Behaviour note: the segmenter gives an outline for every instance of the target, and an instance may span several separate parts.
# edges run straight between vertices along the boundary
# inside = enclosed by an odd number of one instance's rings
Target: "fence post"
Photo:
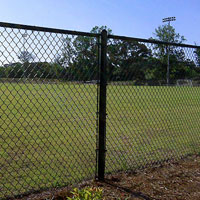
[[[100,57],[101,55],[100,74],[100,92],[99,111],[99,131],[98,150],[98,180],[104,180],[105,168],[105,162],[106,144],[105,146],[106,138],[106,92],[107,78],[106,74],[107,56],[107,31],[105,30],[104,29],[101,33],[101,52]]]

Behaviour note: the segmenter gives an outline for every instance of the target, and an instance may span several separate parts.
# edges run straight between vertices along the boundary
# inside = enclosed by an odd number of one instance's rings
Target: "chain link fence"
[[[0,23],[0,141],[1,145],[0,172],[0,198],[8,198],[56,187],[61,187],[96,177],[103,180],[105,173],[111,173],[123,170],[141,168],[173,159],[178,159],[188,155],[200,153],[200,86],[200,47],[191,45],[173,44],[155,41],[109,35],[104,31],[100,33],[87,33],[21,25]]]
[[[1,54],[0,63],[0,112],[1,116],[0,121],[1,160],[0,180],[1,184],[0,198],[19,195],[54,187],[59,187],[79,182],[86,179],[94,177],[96,166],[96,152],[97,96],[97,84],[99,73],[99,64],[98,55],[99,47],[98,42],[99,38],[98,34],[89,34],[48,29],[28,27],[13,27],[0,27],[0,50]]]
[[[178,159],[188,155],[200,152],[200,91],[200,75],[199,48],[193,46],[170,44],[149,40],[145,40],[115,36],[109,36],[108,47],[108,58],[108,75],[107,98],[107,129],[106,144],[107,148],[106,159],[106,172],[116,172],[120,170],[132,170],[149,166],[173,159]],[[166,75],[169,67],[169,77]],[[117,46],[121,48],[114,48]]]

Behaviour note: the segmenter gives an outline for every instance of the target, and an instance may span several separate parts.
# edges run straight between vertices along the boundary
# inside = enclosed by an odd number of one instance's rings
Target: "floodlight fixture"
[[[170,23],[172,21],[176,21],[176,17],[166,17],[168,18],[163,18],[162,21],[165,22],[169,22]]]
[[[169,61],[170,53],[170,45],[168,45],[167,52],[167,85],[171,84],[170,83],[170,59]],[[168,22],[168,28],[170,26],[170,22],[172,21],[176,21],[176,17],[166,17],[168,18],[164,18],[162,19],[163,23],[166,22]],[[170,31],[170,29],[168,30]],[[170,34],[170,32],[168,33]]]

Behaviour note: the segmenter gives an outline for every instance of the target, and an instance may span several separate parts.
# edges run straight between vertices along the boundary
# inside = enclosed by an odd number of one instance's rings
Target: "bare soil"
[[[132,172],[122,172],[115,174],[107,175],[105,182],[91,181],[85,182],[79,185],[80,189],[87,186],[102,187],[105,200],[119,200],[117,199],[126,200],[130,199],[139,200],[153,200],[151,199],[160,200],[200,200],[200,156],[191,156],[191,157],[183,159],[179,161],[175,161],[155,166],[152,168],[148,168]],[[40,194],[33,194],[21,199],[38,200],[50,199],[53,200],[60,200],[65,199],[70,193],[69,188],[63,188],[61,189],[52,191],[44,192]]]

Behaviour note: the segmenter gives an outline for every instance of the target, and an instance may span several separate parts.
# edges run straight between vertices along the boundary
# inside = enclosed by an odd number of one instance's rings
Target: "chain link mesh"
[[[106,158],[106,171],[107,173],[125,170],[141,168],[173,159],[177,159],[191,154],[200,153],[200,126],[200,101],[199,62],[197,53],[199,49],[186,47],[172,46],[150,42],[139,42],[136,40],[110,39],[108,43],[108,74],[107,99],[107,128],[106,145],[107,149]],[[170,83],[166,84],[166,78],[168,62],[168,51],[169,53]]]
[[[94,177],[96,164],[96,130],[98,63],[98,37],[80,36],[65,34],[1,27],[0,30],[0,101],[0,137],[1,143],[0,198],[18,195],[33,191],[42,190],[48,188],[69,185],[90,178]]]
[[[0,140],[1,144],[0,173],[0,198],[7,198],[55,187],[60,187],[76,183],[94,177],[96,173],[98,150],[99,88],[100,34],[88,35],[88,33],[70,33],[64,30],[56,31],[49,31],[44,28],[26,28],[2,26],[0,30]],[[145,167],[173,159],[178,159],[191,154],[200,153],[200,137],[199,133],[200,111],[200,49],[182,45],[172,45],[150,41],[142,42],[136,39],[120,39],[110,35],[107,45],[107,89],[106,150],[106,173]]]

